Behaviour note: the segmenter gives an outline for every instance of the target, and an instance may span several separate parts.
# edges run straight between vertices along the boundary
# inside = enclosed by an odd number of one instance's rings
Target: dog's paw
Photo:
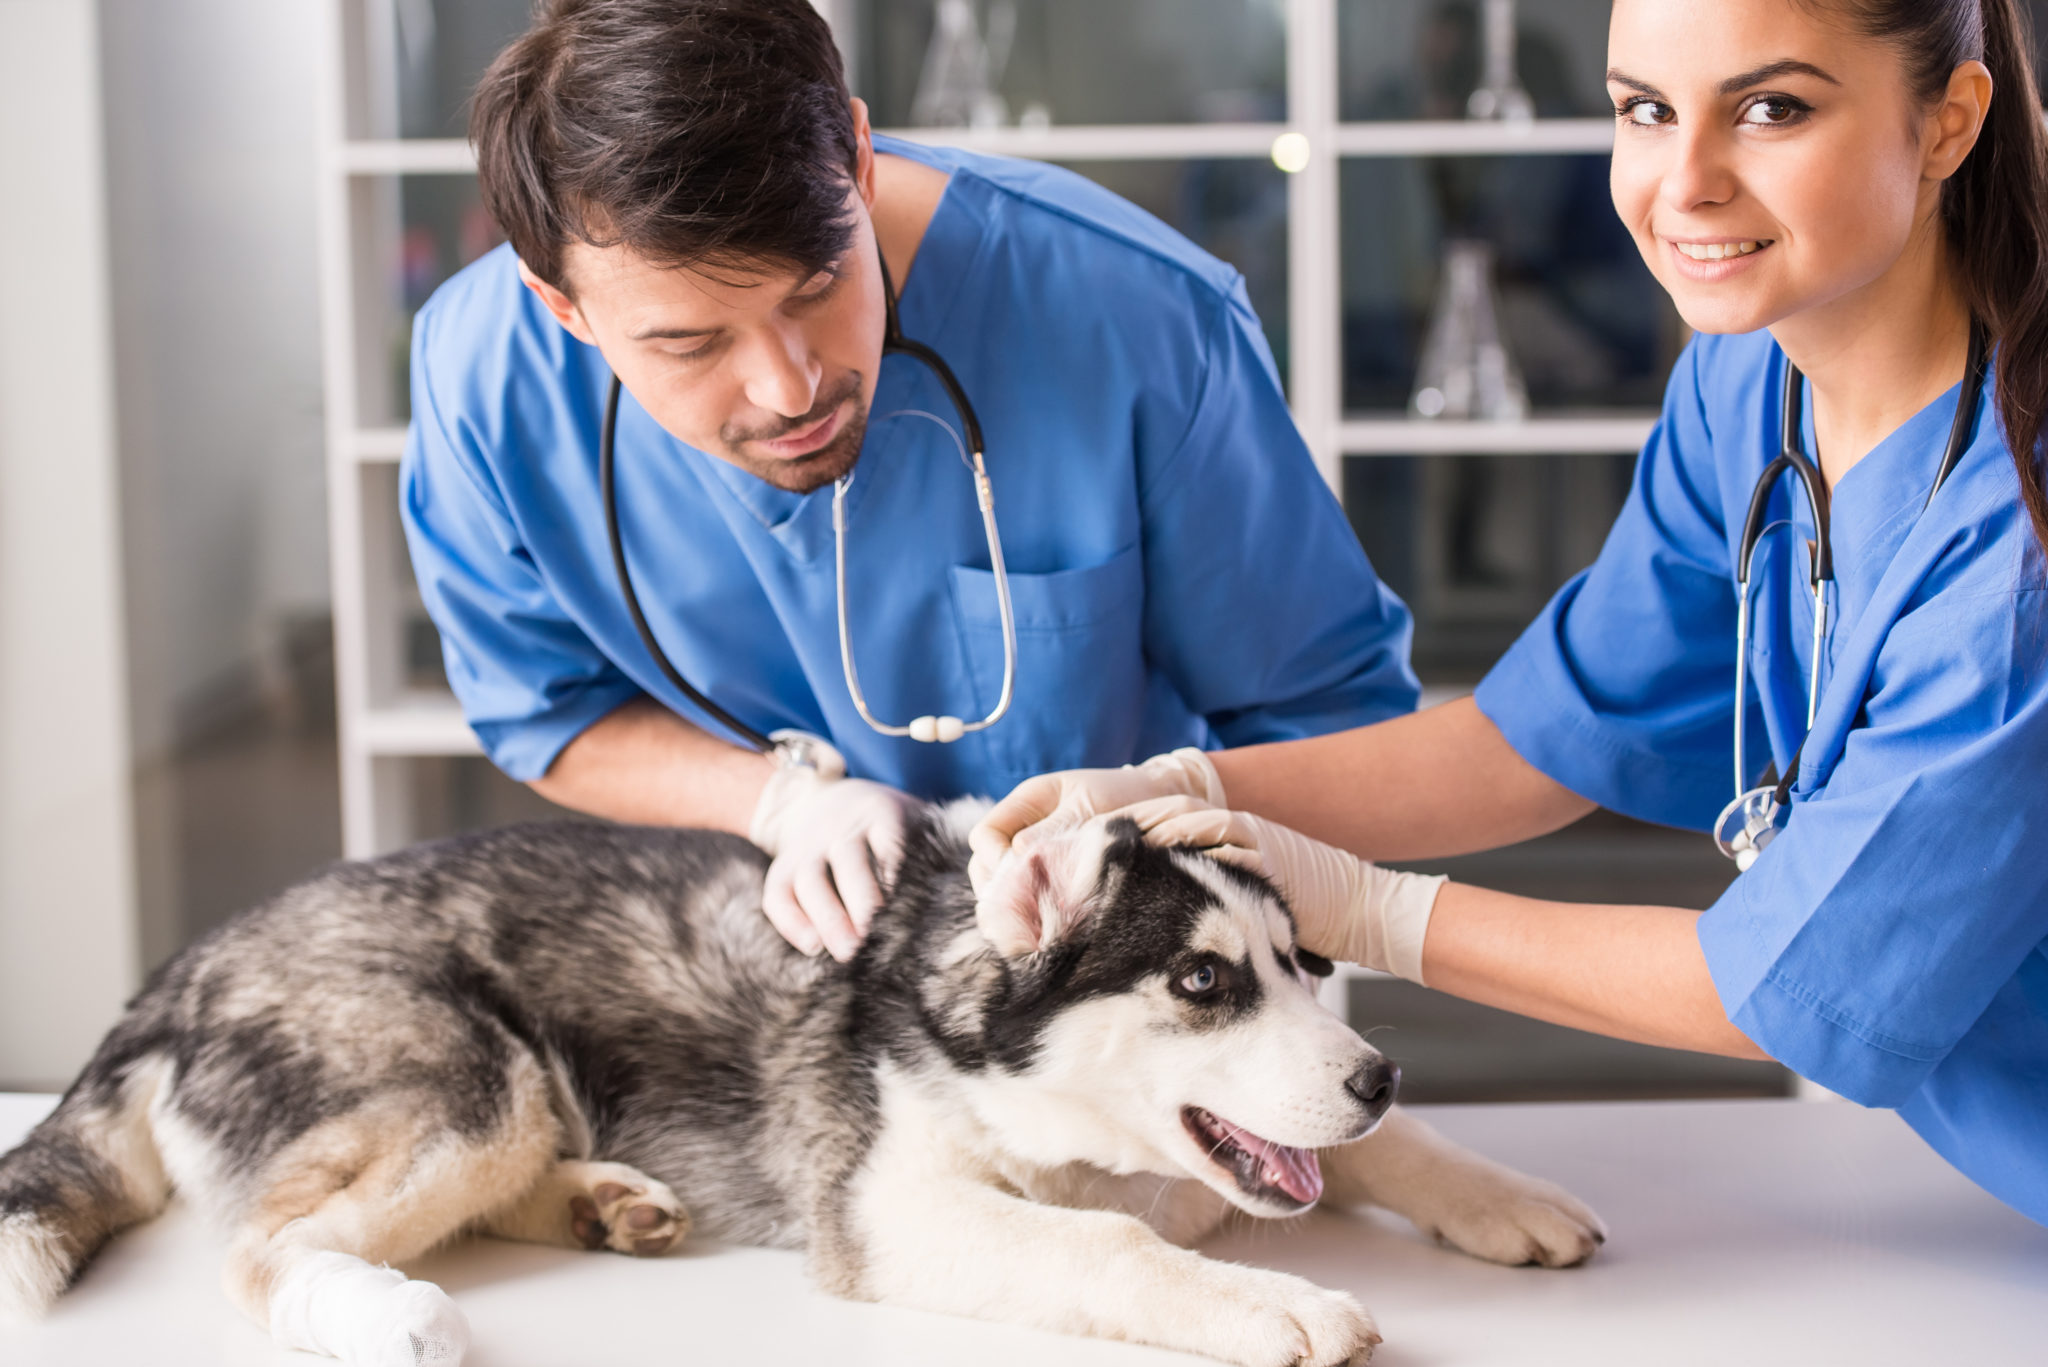
[[[1605,1223],[1590,1208],[1555,1184],[1489,1165],[1488,1169],[1470,1173],[1427,1217],[1415,1220],[1424,1233],[1473,1256],[1508,1265],[1572,1266],[1587,1261],[1606,1239]]]
[[[1216,1318],[1229,1326],[1227,1342],[1217,1341],[1207,1350],[1250,1367],[1342,1367],[1366,1363],[1381,1337],[1372,1318],[1354,1298],[1287,1274],[1251,1269],[1237,1269],[1246,1275],[1234,1278],[1218,1304],[1211,1305]]]
[[[656,1256],[667,1252],[680,1243],[690,1228],[690,1217],[669,1187],[623,1164],[589,1163],[580,1165],[584,1169],[585,1191],[570,1198],[570,1218],[572,1233],[584,1247],[593,1250],[605,1248],[637,1256]]]

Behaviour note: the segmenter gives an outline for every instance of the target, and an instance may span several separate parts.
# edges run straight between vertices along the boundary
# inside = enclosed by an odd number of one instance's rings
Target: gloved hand
[[[984,892],[1014,841],[1028,828],[1048,820],[1063,829],[1100,814],[1159,797],[1186,796],[1221,808],[1225,801],[1222,785],[1213,764],[1202,751],[1189,747],[1153,757],[1138,765],[1115,768],[1069,770],[1041,775],[1025,781],[992,808],[970,834],[970,877],[977,893]]]
[[[1142,802],[1121,812],[1138,823],[1152,844],[1197,846],[1221,859],[1265,873],[1279,888],[1294,912],[1299,944],[1327,958],[1360,964],[1422,984],[1422,953],[1429,920],[1444,877],[1388,870],[1256,815],[1206,806],[1182,796]]]
[[[866,780],[829,777],[811,767],[778,767],[761,794],[750,825],[749,837],[773,857],[766,876],[763,906],[769,920],[786,940],[807,955],[826,949],[841,962],[852,958],[882,901],[883,887],[893,876],[900,856],[910,798],[893,788]]]

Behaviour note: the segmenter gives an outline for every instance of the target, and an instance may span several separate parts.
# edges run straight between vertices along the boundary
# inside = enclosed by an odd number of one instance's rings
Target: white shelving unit
[[[397,137],[393,0],[324,0],[329,17],[322,89],[321,244],[331,536],[345,849],[354,858],[407,843],[414,831],[409,765],[419,757],[474,755],[479,750],[450,695],[407,689],[403,669],[403,612],[416,598],[404,560],[393,492],[405,431],[395,424],[388,353],[400,306],[386,287],[399,243],[399,177],[473,175],[473,156],[462,140]],[[1655,415],[1606,412],[1544,417],[1508,424],[1347,417],[1341,408],[1339,172],[1343,158],[1603,153],[1612,146],[1608,119],[1541,120],[1526,126],[1461,121],[1345,123],[1339,119],[1337,0],[1287,0],[1287,122],[970,130],[897,130],[899,136],[1065,162],[1271,157],[1281,135],[1300,134],[1310,148],[1306,165],[1290,177],[1288,202],[1290,402],[1300,429],[1334,487],[1344,454],[1623,453],[1638,449]],[[824,1],[820,9],[838,21],[848,8]]]

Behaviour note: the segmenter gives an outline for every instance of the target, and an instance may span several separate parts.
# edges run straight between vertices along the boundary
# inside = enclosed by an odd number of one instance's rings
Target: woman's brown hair
[[[2044,418],[2048,418],[2048,144],[2031,55],[2031,32],[2017,0],[1812,0],[1807,6],[1845,16],[1859,33],[1892,44],[1902,55],[1910,88],[1929,103],[1942,96],[1957,65],[1982,60],[1993,78],[1994,96],[1976,145],[1942,190],[1940,210],[1952,258],[1969,305],[1997,345],[1994,405],[2018,472],[2021,497],[2039,541],[2048,548],[2048,496],[2041,462]]]

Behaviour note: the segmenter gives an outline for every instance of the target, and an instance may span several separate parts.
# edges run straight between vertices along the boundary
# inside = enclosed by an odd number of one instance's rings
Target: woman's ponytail
[[[2048,498],[2041,458],[2044,419],[2048,419],[2048,143],[2031,57],[2031,36],[2017,0],[1981,0],[1983,59],[1995,83],[1993,101],[1977,145],[1944,190],[1943,213],[1951,245],[1974,312],[1988,325],[1998,345],[1995,405],[2016,465],[2022,497],[2038,539],[2048,547]]]
[[[1969,303],[1998,346],[1994,405],[2018,472],[2021,497],[2039,541],[2048,549],[2048,491],[2042,466],[2043,425],[2048,416],[2048,143],[2032,58],[2031,32],[2017,0],[1823,0],[1814,6],[1847,15],[1858,32],[1893,44],[1904,56],[1909,84],[1928,103],[1942,97],[1958,64],[1980,59],[1990,72],[1995,92],[1975,148],[1943,188],[1941,211],[1951,253]]]

